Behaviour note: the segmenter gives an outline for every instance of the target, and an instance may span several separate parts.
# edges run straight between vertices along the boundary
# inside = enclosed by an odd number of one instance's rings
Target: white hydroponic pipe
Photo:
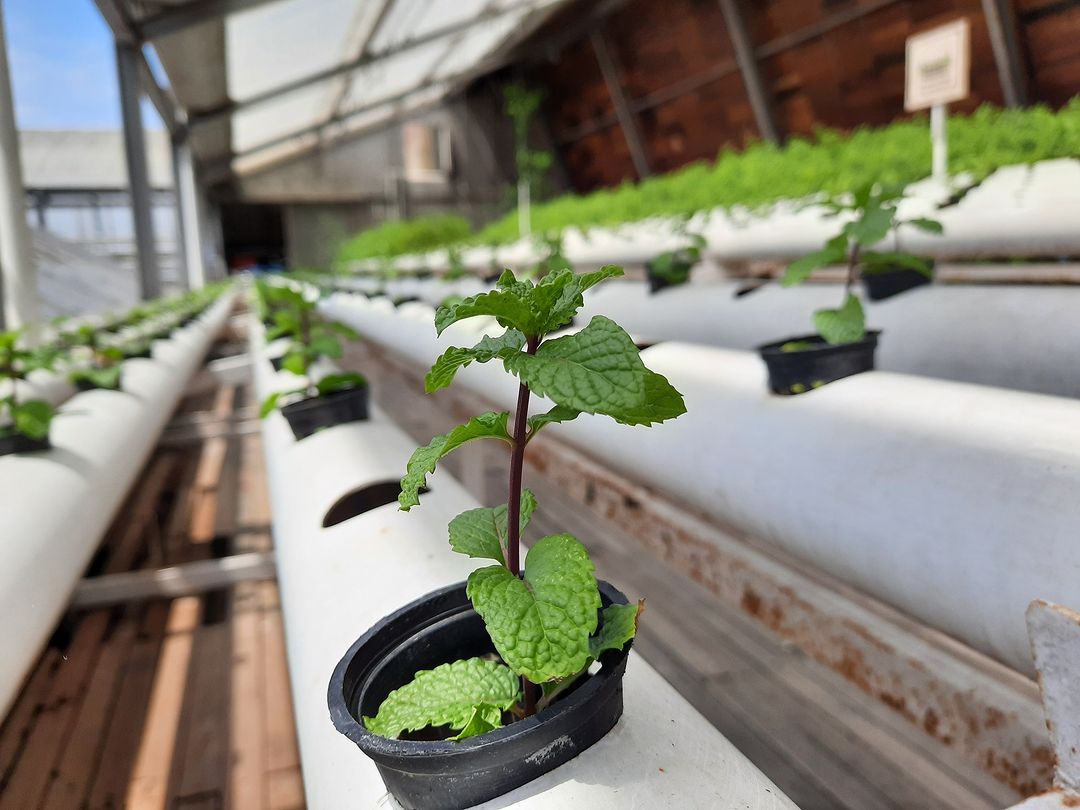
[[[387,614],[437,588],[463,580],[478,564],[450,551],[445,529],[452,516],[479,505],[448,473],[433,476],[421,507],[405,515],[396,508],[396,491],[389,492],[386,503],[329,528],[320,528],[330,507],[347,493],[379,483],[396,484],[415,445],[376,408],[368,422],[336,426],[296,443],[280,412],[267,417],[263,431],[290,674],[307,804],[313,810],[383,807],[387,791],[373,763],[331,725],[325,694],[335,665],[356,638]],[[512,806],[540,810],[587,807],[597,810],[618,810],[635,805],[657,809],[699,807],[720,810],[788,810],[796,806],[642,659],[632,653],[624,680],[626,712],[614,730],[599,743],[551,773],[481,807],[490,810]],[[252,328],[252,353],[257,392],[261,397],[279,386]]]
[[[0,457],[0,611],[4,629],[0,636],[0,718],[5,714],[66,604],[73,589],[148,456],[188,382],[223,325],[235,296],[227,292],[198,319],[157,345],[154,358],[124,361],[122,391],[93,390],[73,396],[53,420],[50,437],[53,448],[44,452]]]
[[[794,398],[768,394],[765,369],[756,355],[697,345],[665,343],[646,349],[642,358],[686,395],[688,414],[650,430],[633,430],[603,418],[583,416],[560,427],[559,437],[630,477],[776,545],[874,596],[1021,671],[1032,672],[1024,613],[1029,601],[1039,597],[1063,604],[1080,604],[1080,401],[882,372],[864,373]],[[339,296],[325,306],[364,334],[424,366],[448,345],[468,343],[464,332],[436,340],[433,328],[388,314],[352,296]],[[464,368],[459,381],[506,409],[513,409],[515,384],[499,367],[493,364]]]
[[[1039,285],[949,285],[923,286],[882,302],[866,302],[868,325],[882,331],[877,356],[879,369],[1064,396],[1080,397],[1080,364],[1075,362],[1077,315],[1080,310],[1080,287]],[[819,308],[838,306],[844,296],[840,284],[810,284],[786,290],[773,282],[739,298],[736,294],[746,283],[725,280],[697,280],[650,296],[646,282],[624,281],[599,286],[588,293],[578,319],[581,324],[597,313],[613,318],[644,343],[674,340],[748,351],[768,342],[813,332],[812,313]],[[437,280],[424,281],[418,293],[430,305],[438,305],[447,294]]]

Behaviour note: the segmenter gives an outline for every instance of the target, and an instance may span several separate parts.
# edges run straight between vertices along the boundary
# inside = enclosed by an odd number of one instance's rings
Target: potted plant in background
[[[804,282],[815,270],[830,265],[847,264],[842,303],[839,307],[816,310],[812,318],[818,333],[790,338],[761,346],[759,351],[768,368],[771,391],[780,394],[800,394],[833,381],[874,368],[874,358],[879,332],[866,329],[865,311],[855,288],[858,277],[895,272],[897,268],[909,269],[928,276],[932,270],[927,260],[899,251],[883,252],[872,249],[901,223],[895,211],[903,192],[868,185],[859,189],[850,199],[834,199],[821,203],[832,216],[848,215],[849,219],[821,250],[797,260],[789,265],[781,281],[782,286],[790,287]],[[930,233],[941,234],[941,224],[929,219],[917,218],[902,222]]]
[[[119,390],[121,386],[123,351],[116,346],[104,345],[99,332],[95,327],[84,324],[76,329],[68,342],[72,346],[70,358],[77,365],[69,373],[69,379],[79,391],[86,391],[96,389]]]
[[[469,807],[513,789],[562,764],[596,742],[615,725],[622,713],[621,680],[641,609],[611,585],[597,580],[586,548],[570,534],[547,535],[532,546],[522,564],[519,538],[538,504],[532,493],[521,488],[526,445],[547,425],[571,420],[583,413],[606,415],[625,425],[652,425],[685,413],[683,397],[664,377],[646,368],[630,336],[613,321],[597,315],[578,333],[544,340],[566,325],[582,305],[585,290],[623,272],[611,266],[579,276],[567,269],[553,271],[534,284],[505,271],[495,289],[436,311],[436,331],[473,316],[493,316],[506,330],[469,348],[452,347],[439,357],[424,381],[429,393],[448,386],[462,366],[498,360],[520,383],[513,425],[508,412],[482,413],[414,452],[401,483],[400,508],[406,511],[417,505],[427,477],[443,457],[467,442],[492,438],[510,445],[509,498],[505,505],[467,510],[448,524],[449,542],[454,551],[489,562],[463,582],[429,594],[380,621],[350,648],[332,675],[328,699],[334,725],[376,762],[389,790],[404,807],[434,810]],[[549,411],[529,416],[529,401],[534,392],[556,403]]]
[[[355,331],[343,323],[323,318],[316,312],[315,305],[297,291],[285,288],[285,294],[277,296],[279,307],[274,314],[274,326],[266,333],[267,341],[287,337],[291,341],[281,360],[281,369],[303,378],[303,384],[295,388],[270,394],[262,403],[260,414],[263,419],[279,407],[298,441],[320,430],[340,424],[368,419],[368,389],[367,380],[359,373],[347,372],[316,375],[315,366],[321,358],[338,359],[344,354],[340,338],[356,341],[359,337]]]
[[[691,270],[700,260],[707,243],[703,235],[688,231],[688,219],[683,219],[676,227],[676,233],[686,239],[687,244],[681,248],[663,252],[646,263],[645,267],[651,295],[667,287],[678,286],[689,281]]]
[[[4,381],[7,390],[0,398],[0,456],[15,453],[30,452],[49,448],[49,429],[56,411],[49,402],[39,399],[19,399],[17,382],[26,380],[31,372],[38,369],[52,370],[58,352],[50,347],[28,348],[20,345],[21,332],[17,331],[0,332],[0,380]]]

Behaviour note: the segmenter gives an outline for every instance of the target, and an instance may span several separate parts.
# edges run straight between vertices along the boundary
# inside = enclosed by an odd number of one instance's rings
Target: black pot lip
[[[865,337],[860,341],[836,345],[826,344],[821,336],[816,333],[791,337],[757,346],[757,351],[764,357],[793,357],[798,355],[809,356],[822,356],[832,354],[841,354],[868,347],[875,348],[882,330],[867,330]],[[802,349],[797,352],[781,352],[780,347],[791,342],[802,342],[804,341],[819,344],[810,348]]]
[[[293,414],[315,409],[335,399],[342,399],[368,390],[368,385],[359,385],[348,388],[338,390],[330,393],[303,398],[285,405],[280,408],[283,412],[287,410]]]
[[[328,690],[328,706],[335,729],[361,748],[369,756],[403,759],[463,756],[497,746],[531,733],[542,724],[556,717],[588,705],[604,685],[603,681],[613,676],[628,656],[633,640],[613,656],[614,660],[603,664],[598,673],[557,703],[533,716],[478,736],[459,741],[413,741],[390,739],[369,732],[361,722],[353,717],[344,701],[344,679],[350,663],[361,647],[369,641],[380,624],[392,620],[424,603],[466,587],[464,581],[430,592],[386,616],[354,642],[333,670]],[[598,580],[600,591],[615,603],[628,604],[629,600],[623,593],[606,581]]]

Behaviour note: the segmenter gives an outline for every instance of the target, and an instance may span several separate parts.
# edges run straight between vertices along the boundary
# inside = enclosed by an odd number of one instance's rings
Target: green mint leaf
[[[502,716],[503,710],[499,707],[486,704],[473,707],[469,720],[458,734],[447,739],[454,741],[459,741],[471,737],[477,736],[502,727]]]
[[[485,363],[497,357],[507,357],[511,354],[518,351],[525,345],[526,339],[523,333],[515,329],[508,329],[503,335],[496,337],[485,336],[481,341],[471,348],[453,347],[447,350],[438,358],[425,378],[425,389],[427,393],[432,393],[446,387],[451,384],[458,370],[474,362]]]
[[[419,504],[418,492],[425,483],[427,475],[434,472],[439,460],[460,446],[474,439],[495,438],[513,442],[507,429],[509,412],[489,412],[471,419],[463,425],[457,426],[447,433],[433,438],[429,444],[414,451],[407,465],[406,475],[401,479],[401,493],[399,497],[399,506],[404,512]]]
[[[364,723],[368,730],[383,737],[396,738],[404,731],[415,731],[431,726],[448,726],[461,732],[474,720],[474,709],[478,707],[493,707],[500,711],[509,709],[520,700],[520,679],[504,664],[479,658],[471,658],[440,665],[433,669],[419,671],[412,681],[390,693],[380,706],[375,717],[364,717]],[[493,725],[491,712],[482,712],[482,719]]]
[[[9,406],[15,430],[19,433],[32,439],[41,440],[48,436],[50,424],[54,414],[54,410],[48,402],[41,400],[30,400]]]
[[[360,339],[360,335],[356,330],[344,323],[337,321],[327,321],[326,326],[347,340],[356,341]]]
[[[590,654],[593,659],[597,659],[605,651],[614,649],[621,650],[636,635],[638,618],[644,607],[642,603],[636,604],[613,604],[603,609],[599,631],[594,637],[590,638]]]
[[[304,376],[307,372],[309,365],[308,359],[301,348],[297,349],[290,349],[283,359],[281,364],[281,368],[299,376]]]
[[[86,368],[77,370],[71,374],[72,383],[83,380],[99,388],[110,390],[116,390],[120,388],[121,367],[118,365],[105,368]]]
[[[517,290],[498,289],[469,297],[457,303],[441,307],[436,311],[435,322],[437,333],[441,335],[447,327],[461,320],[482,315],[493,316],[504,327],[517,330],[527,335],[536,334],[536,319],[532,310]]]
[[[814,324],[820,335],[829,345],[838,345],[852,343],[862,340],[865,335],[865,314],[859,298],[853,294],[849,293],[843,305],[837,309],[822,309],[814,312]]]
[[[452,519],[448,527],[450,544],[454,551],[473,558],[491,559],[506,566],[507,516],[507,504],[492,508],[478,508],[465,511]],[[526,488],[522,493],[519,523],[520,529],[524,530],[537,506],[534,494]]]
[[[791,263],[787,268],[781,282],[782,287],[791,287],[803,282],[816,270],[829,265],[843,262],[847,259],[846,238],[841,236],[843,243],[838,243],[835,239],[830,241],[826,248],[803,257]]]
[[[936,235],[940,235],[944,233],[943,225],[938,221],[927,218],[914,218],[905,222],[910,225],[924,232]]]
[[[628,409],[639,407],[644,394],[645,368],[629,335],[613,321],[603,316],[595,316],[586,327],[579,332],[542,343],[534,356],[519,352],[503,361],[506,369],[527,384],[534,393],[550,398],[557,404],[587,413],[601,413],[615,416]]]
[[[317,356],[323,356],[334,359],[340,358],[343,353],[343,348],[340,342],[330,334],[324,334],[312,338],[307,348],[310,354]]]
[[[562,679],[577,673],[587,665],[590,655],[589,638],[596,629],[600,598],[593,565],[583,545],[569,534],[542,537],[528,552],[522,580],[502,566],[490,566],[473,571],[468,580],[467,593],[482,618],[499,654],[511,669],[536,683]]]
[[[893,225],[894,211],[890,208],[870,207],[863,211],[860,217],[844,226],[844,233],[863,247],[870,247],[878,243],[887,236]]]
[[[319,396],[345,390],[366,387],[368,382],[362,374],[351,372],[344,372],[340,373],[329,374],[321,378],[316,385]]]
[[[557,405],[545,413],[535,415],[528,418],[529,438],[536,434],[545,426],[549,424],[571,421],[580,415],[581,411],[569,407]]]
[[[283,392],[276,392],[267,396],[262,402],[259,413],[260,418],[264,419],[278,407],[279,401],[283,395]]]
[[[686,406],[682,395],[670,383],[666,378],[659,374],[646,369],[644,398],[635,407],[629,408],[613,416],[619,423],[630,425],[649,425],[676,418],[686,412]]]
[[[583,274],[576,274],[568,268],[551,271],[531,290],[527,294],[527,300],[539,319],[539,333],[543,334],[557,330],[568,323],[583,305],[583,293],[593,286],[609,278],[621,276],[625,273],[621,267],[614,265],[606,265],[596,271]]]

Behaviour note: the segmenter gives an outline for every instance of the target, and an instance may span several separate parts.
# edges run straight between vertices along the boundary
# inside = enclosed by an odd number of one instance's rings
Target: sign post
[[[970,88],[970,23],[966,17],[909,37],[906,43],[905,111],[911,112],[929,108],[932,148],[932,177],[944,186],[948,182],[946,108],[948,103],[966,98]]]

